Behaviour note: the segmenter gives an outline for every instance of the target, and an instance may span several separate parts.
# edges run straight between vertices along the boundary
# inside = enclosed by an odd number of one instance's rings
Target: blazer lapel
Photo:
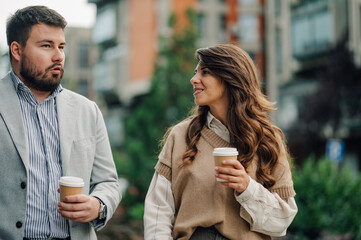
[[[69,164],[72,144],[74,139],[76,128],[75,130],[77,115],[77,107],[73,101],[72,102],[72,97],[68,94],[66,89],[63,90],[56,98],[57,109],[59,128],[61,156],[63,172],[63,175],[67,175],[67,171],[69,168]]]
[[[0,113],[7,127],[14,142],[16,148],[27,170],[28,169],[29,159],[28,151],[27,136],[25,132],[25,127],[24,127],[20,102],[9,73],[0,81],[0,99],[1,97],[0,106]]]

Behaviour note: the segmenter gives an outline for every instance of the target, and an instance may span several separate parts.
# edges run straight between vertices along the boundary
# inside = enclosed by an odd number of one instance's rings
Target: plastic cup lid
[[[215,148],[213,152],[213,156],[231,156],[238,155],[238,152],[236,148],[224,147],[222,148]]]
[[[84,182],[82,178],[69,176],[64,176],[60,178],[59,183],[60,185],[74,187],[82,187],[84,186]]]

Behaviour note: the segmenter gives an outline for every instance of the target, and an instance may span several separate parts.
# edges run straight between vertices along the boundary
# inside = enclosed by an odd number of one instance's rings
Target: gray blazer
[[[107,207],[107,217],[106,222],[110,219],[117,207],[121,198],[120,188],[117,179],[117,175],[102,114],[96,104],[82,96],[65,89],[56,97],[58,117],[63,175],[69,175],[83,178],[85,183],[83,193],[99,197]],[[28,144],[19,100],[9,73],[0,82],[0,239],[23,239],[26,210],[27,178],[29,159]],[[71,240],[97,239],[93,228],[90,223],[82,223],[69,221]]]

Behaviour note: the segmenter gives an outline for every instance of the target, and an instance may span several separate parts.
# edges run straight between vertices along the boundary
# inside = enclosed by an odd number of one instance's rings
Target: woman
[[[271,236],[284,236],[297,211],[288,155],[281,130],[269,122],[268,111],[273,110],[272,105],[261,92],[254,64],[248,54],[237,46],[226,44],[196,50],[196,57],[198,64],[191,82],[193,86],[196,110],[193,116],[174,126],[165,137],[165,144],[160,154],[155,173],[148,191],[145,203],[144,225],[145,229],[145,239],[271,239]],[[227,160],[224,164],[233,166],[233,169],[214,166],[212,152],[215,147],[236,147],[239,153],[238,160]],[[216,177],[225,180],[225,182],[217,182]]]

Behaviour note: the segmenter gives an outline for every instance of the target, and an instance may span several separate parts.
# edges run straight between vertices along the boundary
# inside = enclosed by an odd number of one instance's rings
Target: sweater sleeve
[[[173,129],[170,133],[158,157],[158,161],[155,167],[156,172],[161,175],[165,177],[168,181],[171,181],[172,163],[172,155],[175,141],[174,128]]]
[[[274,169],[271,173],[275,180],[275,184],[268,190],[273,193],[277,193],[282,199],[287,199],[296,195],[293,186],[292,174],[289,162],[288,155],[284,145],[283,144],[281,139],[279,137],[278,142],[279,140],[280,151],[279,158],[277,163]]]

